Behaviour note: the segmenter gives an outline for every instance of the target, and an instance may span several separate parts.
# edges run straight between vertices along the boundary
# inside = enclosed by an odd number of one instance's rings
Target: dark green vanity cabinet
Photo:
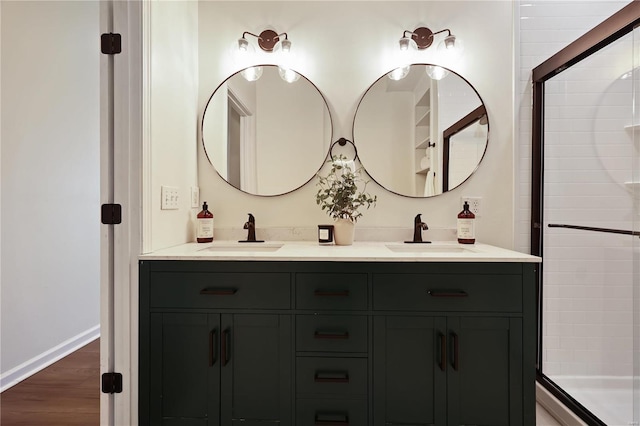
[[[390,316],[374,318],[374,377],[377,383],[374,389],[374,425],[507,425],[522,424],[522,403],[523,394],[521,321],[517,319],[490,317],[433,317]]]
[[[521,273],[496,273],[486,269],[474,275],[463,268],[456,274],[374,274],[373,279],[373,307],[375,311],[388,311],[385,316],[374,316],[374,376],[378,385],[374,387],[375,425],[404,424],[427,425],[433,424],[464,425],[522,425],[523,383],[523,321],[522,314],[525,301],[523,292],[533,291],[525,286]],[[421,316],[396,315],[398,311],[420,313]]]
[[[374,321],[374,375],[376,384],[373,395],[375,425],[397,424],[402,425],[410,424],[421,425],[446,425],[447,414],[446,369],[441,370],[438,365],[446,363],[446,355],[442,354],[441,348],[446,348],[446,343],[440,339],[446,334],[446,318],[439,317],[403,316],[375,316]]]
[[[535,263],[327,262],[289,261],[175,261],[145,260],[140,263],[140,378],[139,411],[140,425],[221,425],[374,426],[391,425],[535,425]]]
[[[239,424],[246,426],[267,424],[277,422],[281,425],[291,425],[292,353],[291,274],[270,270],[252,273],[245,268],[209,268],[202,262],[184,269],[188,262],[141,262],[140,299],[140,425],[186,425],[229,426]]]

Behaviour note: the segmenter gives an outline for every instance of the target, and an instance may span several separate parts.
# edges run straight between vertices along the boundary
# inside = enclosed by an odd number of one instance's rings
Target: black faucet
[[[422,230],[428,230],[428,225],[421,220],[421,214],[417,214],[414,219],[414,230],[413,241],[405,241],[405,243],[430,243],[430,241],[422,241]]]
[[[247,229],[248,231],[247,239],[239,241],[240,242],[265,242],[262,240],[256,240],[255,227],[255,218],[252,213],[248,213],[249,217],[248,216],[248,221],[244,223],[243,229]]]

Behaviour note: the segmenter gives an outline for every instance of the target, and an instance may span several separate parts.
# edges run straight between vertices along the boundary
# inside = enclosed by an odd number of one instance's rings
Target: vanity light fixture
[[[430,47],[434,41],[435,35],[447,32],[446,37],[439,43],[438,52],[447,56],[457,56],[462,52],[463,48],[462,41],[450,32],[449,28],[434,32],[430,29],[426,27],[418,27],[413,31],[405,30],[399,42],[399,47],[400,51],[404,57],[402,63],[409,63],[413,62],[413,55],[410,51],[419,50],[424,50]],[[444,78],[449,73],[444,68],[436,66],[427,66],[426,70],[430,78],[437,80]],[[400,80],[408,76],[409,68],[408,64],[395,69],[387,74],[390,79],[395,80]]]
[[[280,54],[278,59],[280,70],[280,75],[283,80],[289,83],[293,83],[299,79],[299,74],[288,67],[288,59],[291,49],[291,43],[286,32],[278,33],[270,29],[266,29],[257,35],[247,31],[243,32],[242,37],[237,40],[236,50],[236,54],[240,56],[247,56],[255,52],[255,48],[249,42],[246,37],[249,35],[255,37],[258,45],[262,51],[269,53],[274,52]],[[260,78],[262,71],[262,67],[250,67],[240,73],[249,81],[254,81]]]
[[[238,39],[238,50],[242,52],[246,52],[250,50],[250,46],[248,41],[245,37],[249,35],[257,38],[259,47],[266,52],[272,52],[279,41],[281,41],[281,48],[283,52],[289,52],[291,48],[291,43],[288,39],[287,32],[279,34],[272,30],[267,29],[263,31],[258,35],[245,31],[240,39]],[[280,39],[284,36],[283,40]]]
[[[435,35],[446,32],[448,34],[439,45],[438,50],[452,51],[461,50],[463,43],[453,35],[449,29],[445,29],[434,32],[426,27],[420,27],[412,31],[405,30],[399,42],[400,50],[405,52],[411,48],[416,48],[420,50],[426,49],[432,45]]]

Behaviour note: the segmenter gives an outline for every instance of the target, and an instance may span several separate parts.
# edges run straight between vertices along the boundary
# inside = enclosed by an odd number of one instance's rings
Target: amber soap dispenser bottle
[[[469,204],[465,201],[463,206],[463,210],[458,214],[457,225],[457,231],[458,243],[465,244],[475,244],[475,215],[469,209]]]
[[[213,214],[208,210],[208,206],[206,200],[203,205],[202,211],[199,212],[197,216],[197,243],[203,243],[212,242],[213,240],[214,218]]]

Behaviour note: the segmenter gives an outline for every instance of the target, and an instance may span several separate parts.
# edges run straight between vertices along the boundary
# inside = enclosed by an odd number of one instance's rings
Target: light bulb
[[[400,80],[406,77],[408,74],[410,70],[410,66],[408,65],[406,66],[397,68],[393,70],[387,74],[390,79],[396,81]]]
[[[451,58],[455,58],[459,57],[462,53],[464,49],[463,43],[460,39],[453,35],[448,35],[438,46],[438,51],[442,54],[446,56]]]
[[[258,67],[253,67],[247,68],[242,71],[241,70],[241,75],[248,81],[254,81],[258,80],[261,76],[263,71],[262,67],[256,66]]]
[[[282,40],[280,44],[281,44],[281,48],[283,53],[289,53],[291,49],[291,43],[289,40],[285,39],[286,40]]]
[[[238,43],[237,50],[241,52],[247,52],[249,48],[249,46],[248,41],[244,38],[240,38],[239,40],[238,38]]]
[[[289,83],[293,83],[299,79],[300,75],[294,71],[292,69],[279,67],[279,73],[281,78],[285,81]]]
[[[410,43],[412,40],[406,37],[404,37],[399,40],[400,51],[407,51],[409,48],[410,50]]]
[[[245,38],[241,38],[233,43],[231,50],[232,59],[235,65],[239,68],[245,68],[251,65],[252,59],[254,55],[255,51],[255,47],[251,44]]]
[[[283,69],[287,69],[292,68],[293,64],[293,58],[291,50],[291,42],[285,39],[278,42],[275,46],[272,52],[273,58],[273,63],[276,64]]]
[[[449,73],[446,69],[438,66],[432,65],[427,65],[426,68],[426,72],[432,80],[440,80],[446,77]]]
[[[414,58],[418,49],[415,41],[411,38],[407,37],[404,37],[399,40],[399,49],[397,52],[397,61],[404,66],[404,65],[414,63]]]

